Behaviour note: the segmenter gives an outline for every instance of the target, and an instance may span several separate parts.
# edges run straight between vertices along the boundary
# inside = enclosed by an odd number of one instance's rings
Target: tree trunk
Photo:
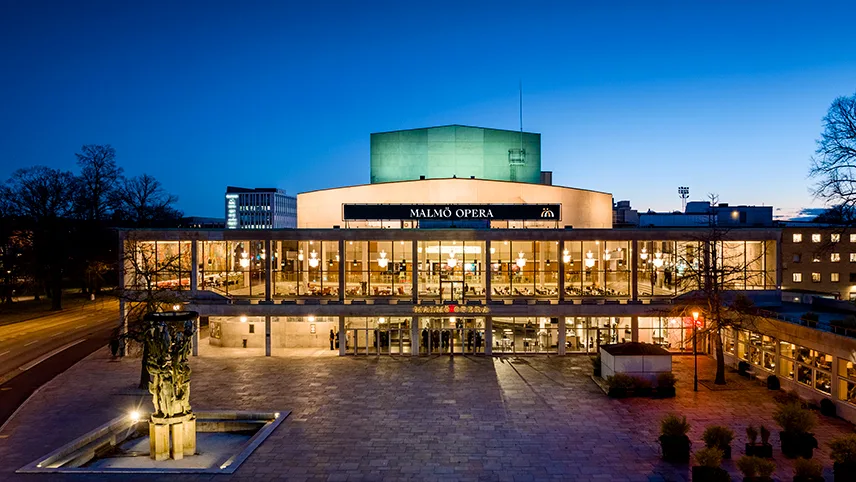
[[[148,390],[148,387],[150,379],[146,364],[148,356],[149,356],[147,347],[145,346],[147,345],[144,341],[143,346],[142,361],[140,375],[140,379],[138,387],[139,389]]]
[[[722,339],[721,334],[721,329],[717,328],[713,333],[713,336],[715,348],[716,362],[716,374],[714,383],[718,385],[722,385],[726,384],[725,375],[725,364]]]

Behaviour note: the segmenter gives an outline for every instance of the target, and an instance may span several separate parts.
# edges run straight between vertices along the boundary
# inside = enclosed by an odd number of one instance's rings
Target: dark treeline
[[[99,291],[102,287],[115,284],[118,242],[116,228],[151,227],[174,227],[182,215],[174,206],[178,198],[166,192],[155,178],[146,174],[127,178],[116,162],[116,151],[109,145],[85,145],[77,155],[78,173],[37,166],[17,170],[0,188],[0,264],[4,277],[2,299],[4,303],[12,303],[13,293],[50,297],[53,310],[62,309],[62,290],[66,287],[78,287],[89,294]]]

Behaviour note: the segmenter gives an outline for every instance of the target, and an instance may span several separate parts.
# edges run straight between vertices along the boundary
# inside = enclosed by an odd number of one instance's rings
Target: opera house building
[[[674,351],[687,351],[693,322],[677,300],[698,288],[699,268],[707,249],[721,250],[741,271],[729,279],[730,290],[751,293],[754,300],[781,299],[778,257],[781,232],[748,226],[730,230],[713,248],[705,247],[705,228],[614,228],[612,194],[552,184],[552,173],[541,171],[540,134],[461,126],[444,126],[374,134],[371,138],[371,183],[300,193],[297,197],[297,229],[258,229],[135,230],[122,232],[125,290],[171,292],[176,304],[199,312],[203,321],[193,351],[242,350],[262,356],[306,349],[329,350],[340,355],[565,354],[595,351],[600,344],[628,341],[652,342]]]

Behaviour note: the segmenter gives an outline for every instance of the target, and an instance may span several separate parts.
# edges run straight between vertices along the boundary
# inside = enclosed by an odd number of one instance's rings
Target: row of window
[[[840,262],[841,258],[840,253],[830,253],[830,262]],[[802,253],[794,253],[792,260],[795,263],[800,263],[802,260]],[[814,254],[812,257],[812,262],[817,263],[821,262],[820,254]],[[852,263],[856,263],[856,253],[849,253],[849,261]]]
[[[822,235],[819,233],[812,233],[811,236],[811,242],[816,243],[822,242]],[[803,235],[800,233],[794,233],[792,236],[793,243],[800,243],[803,239]],[[835,243],[840,242],[841,235],[838,233],[834,233],[830,235],[830,242]],[[849,241],[852,243],[856,243],[856,234],[849,234]]]
[[[822,277],[821,273],[817,272],[811,272],[811,282],[818,283],[822,282]],[[795,283],[799,283],[803,281],[803,274],[800,272],[792,273],[792,281]],[[836,272],[832,273],[829,273],[829,281],[835,283],[840,282],[840,274]],[[852,283],[856,282],[856,273],[849,273],[849,281]]]

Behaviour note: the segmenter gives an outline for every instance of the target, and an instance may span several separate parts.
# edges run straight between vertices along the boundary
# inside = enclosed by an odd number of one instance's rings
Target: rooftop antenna
[[[509,180],[513,181],[517,181],[517,166],[525,166],[525,151],[523,145],[523,128],[522,105],[522,80],[519,81],[519,112],[520,132],[519,149],[511,148],[508,149],[509,175]]]
[[[682,212],[686,212],[686,207],[687,201],[689,197],[689,187],[683,186],[679,186],[678,188],[678,192],[680,197],[682,201]]]

